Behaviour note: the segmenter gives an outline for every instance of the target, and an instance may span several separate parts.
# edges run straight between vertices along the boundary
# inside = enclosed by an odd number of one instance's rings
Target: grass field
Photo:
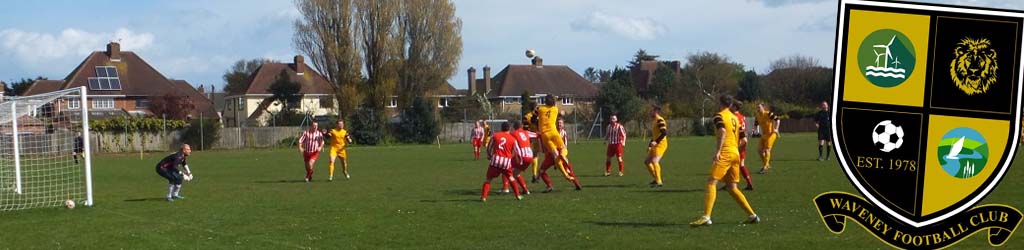
[[[603,143],[596,141],[570,145],[571,157],[585,189],[576,192],[566,180],[555,177],[556,193],[535,193],[518,202],[508,195],[492,195],[486,204],[478,198],[487,163],[473,160],[469,145],[366,147],[349,149],[352,179],[326,182],[327,157],[321,156],[314,183],[302,183],[304,173],[298,153],[291,149],[194,152],[189,162],[198,179],[184,185],[183,194],[188,199],[169,203],[163,200],[167,182],[154,173],[153,165],[166,153],[144,155],[96,156],[94,162],[96,206],[70,210],[55,208],[0,213],[0,249],[454,249],[883,249],[890,248],[851,222],[843,234],[833,235],[822,225],[811,199],[824,191],[854,191],[836,162],[816,162],[817,152],[813,134],[783,134],[774,153],[774,173],[754,176],[757,190],[744,192],[764,222],[756,225],[740,225],[746,215],[726,193],[720,191],[711,227],[692,228],[687,224],[702,213],[704,190],[713,144],[711,137],[673,138],[663,164],[666,186],[654,190],[646,185],[651,179],[642,164],[643,141],[632,141],[627,146],[626,177],[603,177]],[[1024,209],[1022,171],[1010,171],[1004,182],[981,204],[1000,203]],[[985,234],[981,232],[956,245],[956,249],[988,248]],[[1024,248],[1020,235],[1013,238],[1005,246],[1012,249]],[[755,172],[760,161],[753,152],[747,162]],[[544,188],[542,183],[530,186],[535,192]]]

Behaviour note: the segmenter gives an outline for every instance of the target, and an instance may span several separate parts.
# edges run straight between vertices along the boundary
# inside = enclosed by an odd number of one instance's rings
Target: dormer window
[[[97,91],[117,91],[122,90],[122,87],[116,67],[112,66],[95,66],[96,73],[96,77],[89,77],[88,79],[89,89]]]

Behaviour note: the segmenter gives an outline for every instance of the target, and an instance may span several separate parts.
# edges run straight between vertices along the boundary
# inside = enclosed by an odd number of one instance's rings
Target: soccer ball
[[[873,130],[872,137],[874,145],[883,152],[890,152],[901,147],[903,140],[904,132],[901,126],[894,125],[891,120],[884,120],[876,125]]]
[[[64,206],[68,209],[74,209],[76,204],[75,203],[73,200],[69,199],[65,201],[64,202]]]
[[[528,58],[532,58],[536,56],[536,54],[535,50],[531,49],[527,49],[525,53],[526,57]]]

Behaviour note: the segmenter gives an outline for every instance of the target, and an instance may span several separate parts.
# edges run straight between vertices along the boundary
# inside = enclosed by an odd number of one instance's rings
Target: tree
[[[781,69],[793,68],[804,69],[816,67],[820,67],[819,60],[808,56],[796,55],[786,57],[773,61],[769,66],[769,72]]]
[[[43,80],[47,80],[47,77],[38,76],[35,78],[23,78],[17,81],[5,83],[4,86],[4,95],[11,96],[21,96],[37,81]]]
[[[182,141],[190,145],[197,150],[204,150],[212,147],[220,137],[220,131],[221,125],[219,119],[211,118],[204,118],[202,119],[193,119],[182,135]]]
[[[159,117],[165,117],[174,120],[184,120],[188,119],[191,112],[195,109],[195,105],[188,96],[181,93],[173,92],[150,98],[150,110],[155,115]]]
[[[356,29],[354,21],[356,16],[354,0],[296,0],[295,4],[300,13],[301,17],[293,23],[294,29],[293,43],[298,50],[307,55],[314,68],[331,83],[338,105],[339,114],[353,114],[362,97],[358,86],[363,82],[361,72],[362,59],[359,55]]]
[[[521,111],[520,115],[524,115],[529,112],[531,112],[535,109],[537,105],[529,91],[525,90],[524,90],[520,98],[522,104],[521,107]]]
[[[287,71],[282,69],[273,83],[267,89],[272,95],[272,99],[282,104],[283,106],[282,110],[290,110],[295,108],[294,105],[303,99],[301,94],[300,94],[302,86],[296,82],[292,81]]]
[[[712,111],[717,110],[716,98],[723,94],[735,95],[739,89],[739,82],[742,78],[744,73],[743,65],[731,61],[728,57],[714,53],[708,52],[703,52],[691,55],[687,59],[687,64],[683,69],[684,79],[690,82],[683,86],[695,90],[690,92],[680,91],[687,95],[671,97],[675,99],[685,98],[694,100],[697,103],[691,103],[691,109],[688,113],[702,116],[706,116]],[[681,107],[676,107],[676,112],[688,112],[678,109]]]
[[[424,97],[428,94],[445,87],[446,80],[456,73],[458,62],[462,55],[461,20],[455,16],[455,9],[454,4],[446,0],[404,0],[400,7],[400,12],[397,17],[398,31],[398,46],[403,49],[398,56],[401,64],[396,88],[398,95],[398,104],[401,109],[409,109],[413,100]]]
[[[663,103],[666,99],[666,94],[673,90],[677,84],[679,84],[680,75],[664,63],[659,62],[657,68],[654,73],[646,94],[646,97],[653,100],[658,103]]]
[[[413,100],[412,108],[403,111],[402,115],[402,119],[398,126],[397,133],[397,139],[402,142],[417,143],[430,143],[434,141],[440,130],[430,101],[426,98],[421,96]]]
[[[225,72],[222,77],[226,84],[224,89],[226,93],[233,94],[242,94],[249,88],[249,77],[261,66],[265,63],[275,62],[269,59],[264,59],[260,59],[240,60],[235,62],[229,70]]]
[[[383,138],[384,132],[385,114],[384,104],[389,101],[394,92],[398,76],[398,71],[401,65],[401,59],[403,40],[402,33],[397,19],[401,13],[401,2],[393,1],[357,0],[354,5],[355,7],[354,26],[357,32],[357,40],[363,60],[363,69],[366,74],[367,78],[360,89],[365,96],[362,105],[364,115],[368,112],[372,117],[362,117],[370,119],[362,122],[373,123],[363,128],[372,129],[379,129],[379,131],[367,131],[366,135],[379,135],[377,141]]]
[[[737,95],[737,100],[748,101],[755,100],[764,98],[761,87],[760,82],[760,77],[754,70],[750,70],[745,72],[739,84],[740,91]]]
[[[645,61],[651,61],[655,60],[660,56],[656,55],[648,54],[645,50],[641,49],[639,49],[636,53],[633,58],[633,60],[629,61],[629,66],[626,67],[631,70],[639,68],[642,62]]]
[[[597,70],[593,67],[588,67],[584,72],[584,78],[588,80],[589,82],[594,83],[599,83],[600,81],[601,80]]]
[[[602,116],[606,117],[612,114],[618,115],[619,119],[625,122],[634,119],[640,119],[644,116],[640,112],[642,103],[631,84],[622,78],[618,78],[606,83],[602,85],[599,91],[594,108],[595,113],[600,112]]]

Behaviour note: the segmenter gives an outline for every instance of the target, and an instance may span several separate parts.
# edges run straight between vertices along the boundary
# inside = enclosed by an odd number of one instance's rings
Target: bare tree
[[[455,16],[455,9],[454,4],[447,0],[404,0],[401,6],[401,12],[398,18],[399,32],[402,51],[401,55],[401,68],[396,89],[399,97],[398,104],[403,108],[411,107],[411,101],[418,97],[422,97],[443,88],[447,79],[456,73],[458,61],[462,54],[461,19]]]
[[[800,69],[806,69],[820,66],[819,60],[812,57],[799,55],[794,55],[782,58],[781,58],[772,62],[769,66],[769,73],[781,69],[789,69],[793,68]]]
[[[356,16],[354,0],[296,0],[295,3],[302,17],[294,22],[295,34],[293,38],[294,46],[304,54],[308,56],[310,61],[320,74],[327,78],[332,84],[338,104],[339,114],[351,114],[360,102],[362,97],[358,88],[358,83],[362,81],[360,71],[362,62],[357,44],[357,31],[354,21]]]
[[[400,63],[401,45],[402,38],[397,19],[400,13],[401,0],[355,0],[355,8],[354,25],[358,34],[357,39],[359,51],[362,52],[364,69],[367,75],[367,79],[362,88],[365,95],[364,107],[376,110],[383,110],[384,103],[390,100],[390,96],[393,92],[397,77],[397,69]]]

